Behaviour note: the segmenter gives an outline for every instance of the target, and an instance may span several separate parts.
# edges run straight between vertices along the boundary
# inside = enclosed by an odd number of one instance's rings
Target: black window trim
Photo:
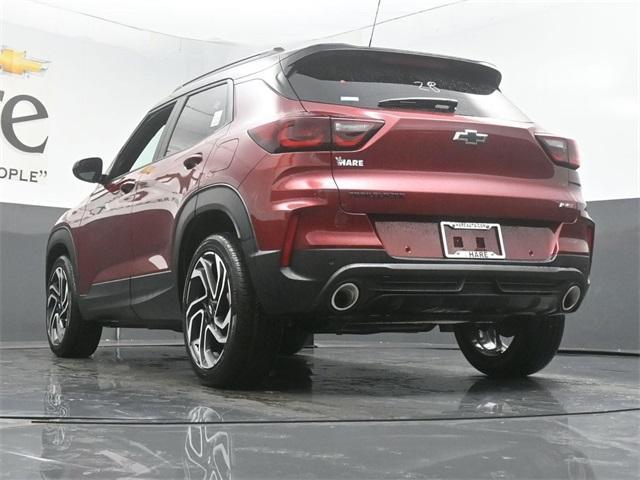
[[[135,172],[155,162],[159,152],[159,148],[162,143],[165,136],[170,125],[175,112],[176,105],[181,101],[174,99],[164,104],[160,105],[148,112],[145,116],[139,123],[120,149],[109,167],[106,175],[108,183],[112,183],[131,173]],[[154,115],[160,111],[168,107],[172,108],[171,112],[165,126],[160,140],[156,146],[152,160],[149,164],[142,166],[135,170],[131,170],[122,173],[116,176],[112,176],[119,163],[119,158],[125,149],[147,121]]]
[[[179,118],[189,98],[204,91],[212,89],[223,85],[227,85],[227,110],[229,113],[224,115],[228,117],[224,124],[217,127],[216,132],[229,125],[234,120],[234,85],[232,79],[228,78],[211,83],[198,88],[187,93],[178,98],[176,104],[165,129],[166,136],[163,133],[163,137],[159,143],[159,147],[156,153],[157,157],[154,157],[153,163],[162,160],[167,157],[177,155],[191,148],[198,143],[191,145],[181,150],[173,152],[167,156],[167,150]],[[161,156],[158,152],[163,152]]]
[[[137,169],[124,172],[116,176],[111,176],[118,163],[118,160],[123,151],[140,129],[151,116],[170,106],[172,109],[159,142],[156,148],[151,164],[155,163],[167,157],[166,152],[169,141],[177,123],[178,118],[184,107],[188,98],[193,95],[212,88],[226,84],[228,87],[227,95],[228,93],[227,103],[232,107],[228,109],[230,115],[227,121],[218,128],[221,129],[231,123],[235,117],[234,90],[234,84],[232,78],[227,78],[210,83],[172,99],[150,110],[138,124],[119,150],[107,171],[107,180],[110,184],[120,179],[129,174],[139,170],[149,165],[148,164]],[[172,155],[177,154],[181,152],[174,152]],[[165,152],[161,156],[160,152]]]

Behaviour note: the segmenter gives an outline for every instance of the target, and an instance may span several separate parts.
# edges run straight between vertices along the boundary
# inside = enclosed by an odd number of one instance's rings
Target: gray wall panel
[[[596,223],[596,230],[593,265],[591,278],[592,282],[587,298],[577,313],[567,317],[567,326],[563,343],[563,348],[584,348],[629,351],[640,351],[640,280],[640,199],[626,199],[595,202],[590,202],[588,208],[590,214]]]
[[[46,245],[50,228],[66,209],[0,203],[0,343],[11,342],[47,342],[44,327],[44,274]],[[123,329],[120,336],[121,340],[182,340],[182,335],[174,332],[140,329]],[[103,340],[115,339],[115,329],[104,329]]]
[[[11,341],[46,341],[44,326],[44,258],[49,229],[65,209],[1,203],[0,208],[0,340],[4,342]]]
[[[589,211],[597,223],[595,255],[591,290],[586,301],[578,313],[568,316],[563,348],[633,351],[640,352],[640,281],[640,199],[589,202]],[[0,203],[0,342],[45,341],[43,323],[44,311],[44,255],[49,228],[62,213],[63,209]],[[381,335],[357,337],[347,335],[339,337],[322,335],[318,336],[318,342],[351,341],[423,341],[431,343],[452,344],[452,335],[433,332],[428,334],[412,335]],[[121,339],[143,340],[180,339],[181,335],[173,332],[138,330],[122,330]],[[107,329],[103,337],[113,338],[113,330]]]

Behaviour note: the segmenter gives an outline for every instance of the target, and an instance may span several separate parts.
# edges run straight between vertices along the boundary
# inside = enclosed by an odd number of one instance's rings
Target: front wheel
[[[455,331],[456,340],[462,352],[471,365],[484,374],[494,377],[523,377],[534,373],[542,369],[553,359],[561,342],[564,329],[564,315],[556,315],[531,319],[513,320],[503,324],[477,324],[471,323],[458,326]]]
[[[77,281],[73,265],[67,256],[61,256],[54,261],[47,280],[46,317],[46,329],[49,345],[54,354],[60,357],[75,358],[85,358],[91,356],[97,348],[101,337],[102,329],[100,325],[88,322],[82,318],[78,305]]]
[[[278,322],[262,313],[255,296],[241,250],[236,239],[226,234],[217,234],[208,237],[202,242],[194,254],[186,276],[183,297],[183,328],[186,348],[192,367],[205,385],[220,387],[248,387],[256,385],[268,374],[276,355],[281,334]]]

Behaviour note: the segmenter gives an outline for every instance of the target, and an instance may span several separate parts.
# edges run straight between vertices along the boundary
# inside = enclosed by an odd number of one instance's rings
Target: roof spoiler
[[[362,52],[363,55],[385,55],[398,56],[398,58],[403,58],[407,61],[424,59],[441,60],[450,64],[453,68],[469,72],[479,76],[487,84],[497,89],[501,82],[502,76],[495,66],[489,63],[457,57],[411,51],[371,47],[364,47],[345,44],[319,44],[299,49],[281,57],[281,62],[286,75],[288,75],[295,64],[299,61],[317,54],[336,52]]]
[[[185,86],[195,82],[214,73],[228,68],[234,66],[253,60],[264,57],[267,57],[275,54],[284,52],[284,49],[281,47],[274,47],[274,48],[257,53],[251,55],[221,66],[200,75],[190,80],[174,89],[174,92],[184,87]]]

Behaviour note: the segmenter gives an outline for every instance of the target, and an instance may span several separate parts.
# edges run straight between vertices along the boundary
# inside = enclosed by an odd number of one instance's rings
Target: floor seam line
[[[452,421],[476,421],[522,419],[552,418],[557,417],[573,416],[602,415],[620,413],[640,412],[640,407],[604,410],[589,412],[576,412],[556,413],[537,415],[513,415],[494,417],[456,417],[422,418],[374,419],[348,419],[274,420],[238,421],[218,422],[159,421],[152,421],[147,422],[120,420],[85,419],[81,418],[66,420],[62,420],[54,418],[43,418],[8,416],[0,416],[0,420],[21,420],[28,421],[32,424],[99,425],[130,425],[134,426],[191,425],[211,425],[228,426],[261,425],[332,424],[389,423],[422,423]]]

